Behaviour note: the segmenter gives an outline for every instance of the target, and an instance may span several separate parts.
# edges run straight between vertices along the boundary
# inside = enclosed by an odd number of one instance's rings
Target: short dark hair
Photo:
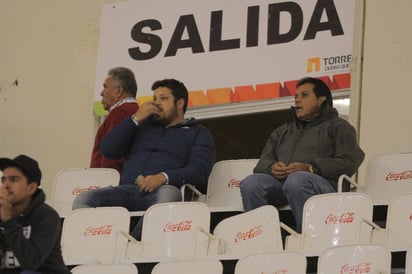
[[[136,97],[137,93],[137,83],[133,71],[125,67],[116,67],[114,68],[113,68],[108,71],[108,75],[111,75],[116,85],[122,87],[123,90],[127,93],[134,97]]]
[[[22,154],[13,159],[5,158],[0,158],[0,170],[2,171],[6,168],[11,167],[15,167],[20,169],[25,176],[27,178],[28,182],[36,182],[39,186],[41,180],[42,174],[37,161],[30,157]]]
[[[324,81],[321,80],[317,78],[309,77],[305,77],[298,81],[296,87],[309,83],[314,85],[314,89],[313,89],[316,96],[317,97],[325,96],[327,100],[325,101],[331,108],[333,105],[333,101],[330,89],[329,88]]]
[[[187,109],[188,101],[188,91],[184,84],[181,82],[175,79],[163,79],[165,80],[160,80],[153,83],[152,87],[152,91],[160,87],[166,87],[170,89],[175,99],[174,100],[175,104],[179,99],[184,99],[184,102],[183,113],[185,113]]]

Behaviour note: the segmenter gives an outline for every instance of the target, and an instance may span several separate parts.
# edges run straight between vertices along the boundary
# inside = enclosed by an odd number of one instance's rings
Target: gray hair
[[[136,97],[137,93],[137,85],[133,71],[125,67],[117,67],[113,68],[108,71],[108,75],[112,75],[114,82],[118,87],[122,87],[123,90],[129,94],[134,97]]]

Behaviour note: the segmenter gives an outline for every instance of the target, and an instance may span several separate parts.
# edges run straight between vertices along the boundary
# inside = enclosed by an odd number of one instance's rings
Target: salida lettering
[[[267,37],[267,45],[271,45],[287,43],[296,39],[302,31],[304,19],[304,15],[301,6],[295,2],[290,1],[286,2],[268,4]],[[131,29],[131,39],[141,45],[127,49],[132,59],[140,61],[154,58],[159,54],[163,46],[163,41],[161,36],[155,33],[163,29],[161,22],[155,19],[148,19],[137,22]],[[203,53],[205,50],[194,14],[187,14],[179,17],[165,52],[165,57],[176,56],[178,49],[190,48],[193,54]],[[334,1],[330,0],[318,0],[314,8],[306,30],[304,36],[303,40],[313,40],[318,32],[329,31],[333,37],[345,34],[343,29]],[[224,39],[223,34],[224,27],[223,20],[224,14],[223,10],[211,11],[210,19],[209,46],[209,52],[235,49],[239,49],[241,45],[241,38]],[[247,7],[247,13],[245,37],[246,47],[257,47],[259,39],[260,6],[256,5]],[[281,17],[285,14],[290,15],[290,19],[285,22],[281,22]],[[322,19],[323,14],[326,14],[327,20]]]

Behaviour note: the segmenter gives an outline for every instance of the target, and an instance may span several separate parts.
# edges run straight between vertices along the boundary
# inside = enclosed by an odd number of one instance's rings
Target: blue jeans
[[[122,185],[114,187],[111,186],[83,192],[77,196],[73,202],[72,209],[109,206],[120,206],[124,207],[130,211],[138,211],[145,210],[152,205],[159,203],[173,202],[183,200],[180,191],[177,187],[170,185],[162,185],[152,192],[148,193],[139,191],[137,185]],[[140,241],[141,235],[143,218],[141,218],[130,233],[135,238]]]
[[[22,270],[24,271],[20,272],[20,274],[42,274],[42,273],[34,271],[28,270]]]
[[[290,174],[285,180],[281,181],[268,174],[251,174],[241,181],[240,188],[244,208],[246,212],[264,205],[272,205],[276,207],[282,207],[289,204],[296,222],[297,227],[296,228],[297,232],[301,233],[302,223],[303,207],[306,201],[312,196],[318,194],[336,192],[336,191],[329,181],[319,175],[303,171]]]

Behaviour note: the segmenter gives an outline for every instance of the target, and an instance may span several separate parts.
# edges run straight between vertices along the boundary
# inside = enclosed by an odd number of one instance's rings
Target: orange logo
[[[186,231],[190,230],[192,225],[192,221],[188,220],[184,221],[182,221],[176,224],[171,223],[167,223],[164,227],[163,231],[166,232],[175,232]]]
[[[355,214],[354,212],[349,212],[341,215],[340,216],[331,214],[328,215],[325,220],[325,224],[336,224],[351,223],[353,222]]]
[[[314,57],[316,58],[309,58],[307,61],[307,72],[311,73],[312,71],[313,73],[313,68],[314,66],[314,71],[316,72],[320,71],[320,58],[318,57]]]
[[[112,232],[112,225],[103,225],[99,227],[93,227],[91,226],[87,227],[84,233],[84,236],[93,236],[106,235],[110,235]]]
[[[253,227],[249,230],[245,232],[239,232],[237,233],[235,238],[235,242],[239,242],[243,240],[247,240],[256,237],[262,233],[262,225],[258,225]]]

